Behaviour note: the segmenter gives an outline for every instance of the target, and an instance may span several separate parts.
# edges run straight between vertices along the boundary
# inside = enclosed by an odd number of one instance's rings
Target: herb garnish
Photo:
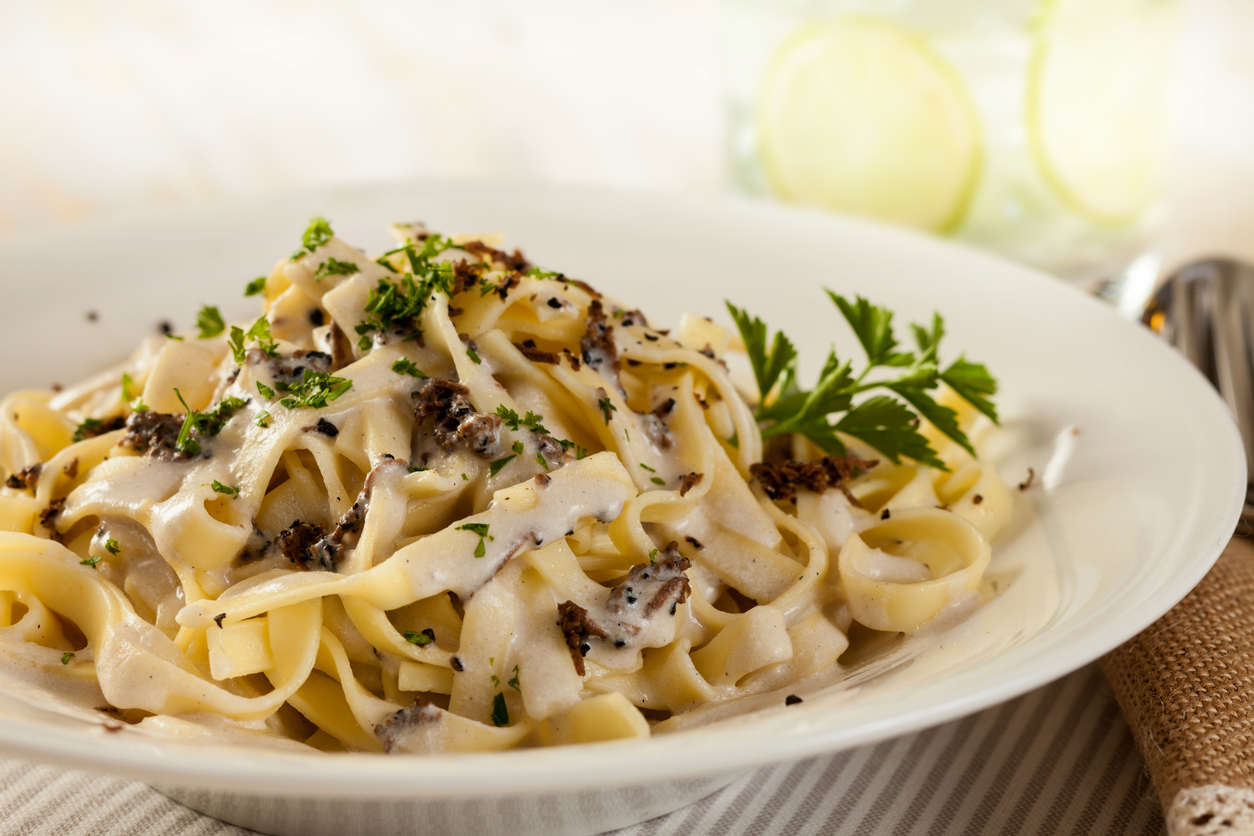
[[[256,425],[262,428],[269,428],[268,420],[271,416],[268,411],[262,411],[255,417],[254,422]]]
[[[513,669],[514,676],[507,682],[507,685],[517,691],[521,691],[519,683],[519,666],[515,665]]]
[[[278,357],[277,341],[272,338],[268,321],[264,314],[245,332],[237,326],[231,326],[228,342],[232,349],[235,362],[242,365],[245,360],[245,341],[250,338],[255,340],[259,348],[272,357]]]
[[[827,291],[858,339],[867,357],[867,367],[855,378],[849,361],[840,362],[832,349],[813,390],[803,391],[797,383],[796,348],[782,332],[776,332],[768,347],[768,331],[764,322],[731,304],[726,304],[743,338],[760,394],[756,416],[764,440],[788,433],[803,434],[830,455],[845,455],[846,449],[837,432],[860,439],[897,464],[903,455],[935,468],[947,469],[918,429],[918,417],[909,407],[969,452],[974,452],[969,440],[958,426],[956,412],[937,403],[930,393],[942,381],[996,423],[996,411],[986,396],[996,393],[997,385],[985,367],[962,357],[941,371],[937,351],[945,329],[940,315],[934,315],[931,328],[911,326],[918,352],[900,352],[892,328],[893,313],[858,296],[853,303],[831,291]],[[887,389],[892,395],[875,395],[854,405],[854,396],[875,388]],[[874,369],[897,369],[890,377],[867,378]]]
[[[198,313],[196,324],[199,331],[199,339],[206,339],[218,336],[225,330],[225,323],[217,306],[203,305]]]
[[[356,264],[331,257],[317,268],[314,275],[315,281],[321,281],[322,278],[333,275],[346,276],[360,272],[360,268]]]
[[[112,555],[116,555],[120,553],[120,547],[118,541],[113,538],[106,538],[105,549]]]
[[[393,363],[391,368],[396,374],[408,375],[416,378],[425,379],[429,377],[411,361],[407,358],[400,358]]]
[[[500,727],[508,725],[510,721],[508,710],[503,693],[497,693],[494,698],[493,703],[493,708],[491,714],[491,719],[495,727]]]
[[[268,400],[273,398],[275,395],[274,389],[260,381],[256,381],[256,387],[261,395]]]
[[[74,651],[70,651],[63,654],[61,658],[61,663],[63,666],[68,664],[76,655]]]
[[[480,558],[484,557],[486,553],[485,540],[494,540],[495,538],[489,534],[489,524],[485,523],[469,523],[458,527],[454,530],[466,530],[481,537],[474,553],[474,558]]]
[[[550,434],[549,430],[543,426],[541,417],[530,410],[520,419],[516,411],[500,404],[495,413],[513,431],[518,431],[521,426],[526,426],[534,432],[543,435]]]
[[[302,247],[294,252],[291,257],[292,261],[308,253],[312,253],[316,249],[329,241],[335,235],[328,221],[321,217],[313,217],[302,236]]]
[[[323,372],[317,372],[307,368],[302,372],[302,379],[288,385],[287,390],[292,397],[281,398],[280,403],[288,409],[304,407],[323,408],[350,390],[353,384],[351,379],[335,377]]]
[[[434,640],[429,636],[421,632],[409,631],[404,631],[402,635],[407,642],[419,646],[424,646],[431,643]]]
[[[412,329],[411,339],[421,333],[416,321],[436,291],[451,295],[453,287],[453,266],[451,262],[437,262],[433,260],[436,256],[455,245],[446,237],[436,234],[423,240],[421,250],[411,244],[388,253],[404,252],[411,269],[394,282],[384,278],[379,279],[375,289],[370,291],[365,310],[369,316],[354,328],[359,337],[358,347],[363,351],[370,350],[372,332],[384,332],[401,326]]]
[[[588,450],[582,446],[578,445],[571,441],[566,439],[558,439],[559,443],[564,451],[575,450],[575,455],[577,460],[585,458],[588,454]]]
[[[215,479],[212,482],[212,487],[215,492],[229,496],[237,496],[239,493],[239,486],[228,486]]]
[[[609,396],[607,395],[597,401],[598,406],[604,414],[605,423],[608,427],[611,412],[617,412],[617,408],[612,402]]]
[[[515,441],[512,446],[513,454],[491,461],[489,465],[490,477],[494,477],[512,460],[524,452],[524,446],[522,441]]]
[[[247,403],[243,399],[232,397],[223,398],[215,408],[206,412],[196,412],[190,409],[178,388],[174,388],[176,396],[187,411],[185,419],[176,440],[177,450],[192,456],[199,455],[202,449],[200,442],[191,437],[193,430],[201,438],[217,435],[232,415]]]
[[[97,436],[101,433],[106,423],[104,420],[89,417],[85,419],[76,429],[72,437],[72,441],[77,442],[83,441],[85,438]]]
[[[473,348],[468,347],[466,350],[466,355],[477,365],[481,364],[482,362],[481,358]]]
[[[97,564],[103,560],[103,556],[92,556],[88,558],[80,561],[80,565],[83,565],[95,568]]]
[[[254,279],[247,284],[244,293],[245,297],[249,297],[261,294],[264,290],[267,282],[267,277],[263,275]]]
[[[121,380],[121,400],[124,402],[130,402],[133,397],[132,388],[133,384],[133,380],[130,375],[123,373]]]

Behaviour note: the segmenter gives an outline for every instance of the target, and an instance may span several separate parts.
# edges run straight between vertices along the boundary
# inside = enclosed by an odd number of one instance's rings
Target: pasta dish
[[[795,704],[831,679],[857,630],[911,633],[978,604],[991,541],[1011,517],[1011,494],[971,441],[996,421],[993,380],[977,362],[939,360],[943,320],[911,328],[917,352],[897,345],[889,313],[865,300],[830,295],[867,355],[865,372],[831,353],[813,389],[801,388],[793,344],[730,303],[735,331],[688,314],[669,332],[580,280],[535,266],[493,237],[443,236],[416,224],[395,224],[397,247],[373,259],[335,236],[327,221],[314,219],[296,252],[245,288],[265,309],[256,321],[228,324],[215,306],[202,307],[194,331],[152,335],[125,362],[62,390],[14,392],[0,407],[0,678],[45,692],[58,705],[160,735],[310,750],[415,753],[478,751],[642,737],[673,729],[709,706]]]

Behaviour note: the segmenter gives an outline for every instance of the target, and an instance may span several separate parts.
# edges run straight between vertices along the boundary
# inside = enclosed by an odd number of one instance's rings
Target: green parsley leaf
[[[577,460],[585,458],[588,454],[588,450],[582,446],[578,445],[571,441],[566,439],[559,439],[559,443],[565,452],[566,451],[575,450],[575,456]]]
[[[105,423],[102,419],[89,418],[85,419],[76,429],[72,437],[72,441],[79,442],[85,439],[99,435]]]
[[[294,260],[312,252],[329,241],[335,235],[328,221],[321,217],[313,217],[302,236],[302,247],[294,252],[290,258]]]
[[[408,375],[416,378],[425,379],[429,377],[417,367],[412,361],[407,358],[400,358],[393,363],[391,368],[396,374]]]
[[[254,422],[256,425],[262,428],[268,428],[269,425],[268,420],[272,417],[268,411],[262,411],[255,417]]]
[[[517,455],[522,453],[523,449],[523,444],[519,441],[514,443],[513,448],[515,451],[515,455],[510,455],[491,461],[489,467],[490,477],[495,477],[510,462],[517,457]]]
[[[106,538],[105,549],[112,555],[116,555],[120,553],[120,547],[117,540],[112,538]]]
[[[315,281],[319,281],[323,278],[334,275],[343,276],[348,276],[360,272],[360,268],[354,263],[337,259],[332,257],[318,267],[314,274]]]
[[[486,553],[485,540],[489,538],[489,524],[481,523],[471,523],[456,527],[456,530],[465,530],[478,535],[480,539],[474,554],[475,559],[484,557]]]
[[[654,484],[661,486],[665,485],[665,480],[660,477],[651,477],[650,481]]]
[[[546,469],[549,467],[547,460],[544,457],[541,451],[537,449],[535,456],[537,463],[542,467]]]
[[[164,335],[169,339],[177,341],[184,341],[184,337],[180,335],[176,335],[172,333],[168,333]]]
[[[503,405],[499,405],[495,414],[503,420],[510,430],[517,432],[523,425],[534,432],[543,435],[551,434],[548,429],[543,426],[541,417],[530,410],[527,411],[524,417],[520,418],[516,411]]]
[[[226,326],[219,310],[216,306],[203,305],[198,313],[196,325],[199,331],[199,339],[206,339],[218,336],[224,332]]]
[[[76,655],[74,651],[70,651],[63,654],[61,658],[61,663],[63,666],[68,664]]]
[[[964,399],[996,424],[999,420],[995,407],[987,397],[996,394],[998,385],[983,364],[972,363],[961,357],[940,374],[940,379]]]
[[[466,355],[477,365],[482,363],[482,360],[474,349],[468,347],[466,350]]]
[[[514,676],[507,682],[507,685],[515,690],[520,692],[521,690],[519,683],[519,677],[520,671],[518,665],[515,665],[513,669]]]
[[[510,721],[509,713],[503,693],[497,693],[494,698],[491,716],[491,720],[496,727],[502,727],[508,725]]]
[[[267,276],[259,276],[247,284],[244,293],[245,297],[249,297],[261,294],[265,289],[267,281]]]
[[[617,408],[612,402],[609,396],[607,395],[598,400],[597,403],[604,415],[605,424],[608,426],[611,412],[617,412]]]
[[[261,395],[268,400],[273,398],[275,395],[274,389],[260,381],[256,381],[256,387]]]
[[[80,561],[80,565],[83,565],[95,568],[97,564],[103,560],[103,556],[92,556],[88,558]]]
[[[216,479],[212,481],[212,487],[215,492],[230,496],[236,496],[239,494],[239,490],[238,486],[226,486]]]
[[[352,380],[333,376],[306,368],[303,372],[301,380],[288,385],[289,396],[280,400],[281,405],[289,409],[304,407],[323,408],[350,390],[353,384]]]
[[[232,349],[235,362],[241,365],[245,362],[245,344],[248,339],[252,339],[256,341],[259,348],[272,357],[278,357],[277,341],[272,338],[268,321],[264,314],[245,332],[237,326],[231,326],[228,343]]]
[[[727,302],[727,307],[745,343],[747,352],[759,389],[760,401],[764,403],[782,374],[791,368],[797,356],[796,348],[782,332],[777,332],[770,349],[767,349],[767,327],[761,320]]]
[[[134,396],[132,390],[134,383],[130,375],[123,373],[121,381],[121,400],[124,402],[130,402]]]
[[[855,302],[851,303],[843,297],[828,290],[828,295],[837,306],[857,337],[867,355],[868,362],[872,367],[881,365],[896,366],[909,365],[913,359],[910,355],[893,352],[897,344],[892,328],[893,314],[884,307],[874,305],[860,296],[855,297]]]
[[[653,548],[655,549],[650,550],[648,554],[649,561],[651,564],[655,563],[656,558],[659,552],[658,548]]]
[[[895,463],[899,463],[902,454],[929,466],[944,469],[943,465],[915,426],[916,416],[904,405],[887,396],[880,395],[870,398],[854,407],[837,422],[834,429],[861,440],[882,453]]]
[[[242,399],[234,397],[223,398],[216,407],[206,412],[196,412],[190,409],[177,387],[174,392],[186,411],[185,420],[176,439],[176,446],[179,450],[192,456],[200,455],[202,447],[198,440],[192,438],[193,430],[200,438],[217,435],[226,423],[246,402]]]
[[[739,442],[738,433],[733,433],[733,435],[727,439],[728,445],[735,449],[739,449]]]
[[[409,631],[404,631],[402,635],[407,642],[419,646],[423,646],[432,643],[433,639],[428,635],[421,632]]]
[[[651,473],[656,473],[655,469],[642,462],[638,464],[641,468]]]

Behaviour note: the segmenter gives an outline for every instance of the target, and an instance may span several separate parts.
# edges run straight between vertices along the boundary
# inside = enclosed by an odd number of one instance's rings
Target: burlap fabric
[[[1145,760],[1163,806],[1169,834],[1183,836],[1254,834],[1254,539],[1234,538],[1209,574],[1178,606],[1103,660],[1104,669]]]

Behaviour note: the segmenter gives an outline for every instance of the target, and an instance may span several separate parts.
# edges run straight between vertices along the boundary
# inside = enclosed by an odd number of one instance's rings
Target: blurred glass
[[[1147,250],[1162,219],[1168,153],[1173,130],[1168,96],[1180,23],[1180,0],[721,0],[720,33],[729,150],[735,185],[748,193],[872,217],[962,239],[1080,282],[1119,276]]]

